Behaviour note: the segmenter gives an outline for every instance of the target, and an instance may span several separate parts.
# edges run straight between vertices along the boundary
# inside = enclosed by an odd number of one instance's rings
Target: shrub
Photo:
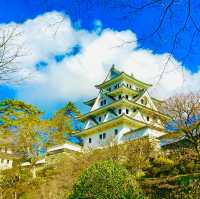
[[[166,165],[167,166],[173,166],[174,165],[174,161],[169,159],[165,157],[161,157],[163,156],[156,158],[154,160],[154,164],[162,166]]]
[[[146,138],[142,138],[137,140],[136,140],[126,143],[126,149],[124,153],[126,160],[124,163],[127,169],[133,174],[139,172],[144,171],[151,167],[150,163],[150,159],[156,156],[157,156],[158,152],[157,147],[156,149],[154,145],[156,145],[153,141]]]
[[[132,198],[136,199],[140,199],[144,198],[143,194],[139,188],[136,182],[125,168],[110,161],[104,161],[102,162],[98,162],[94,164],[89,168],[82,173],[78,180],[74,185],[72,193],[69,197],[69,199],[81,199],[85,198],[96,199],[132,199]]]
[[[175,173],[173,172],[178,173],[178,171],[174,171],[175,164],[174,161],[162,156],[158,157],[155,157],[157,158],[153,159],[152,163],[152,167],[148,170],[148,175],[152,177],[152,176],[156,177],[170,175],[170,174],[172,175]]]

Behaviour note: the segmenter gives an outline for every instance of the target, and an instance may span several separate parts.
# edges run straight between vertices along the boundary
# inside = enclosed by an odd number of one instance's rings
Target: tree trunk
[[[31,171],[32,173],[32,178],[35,179],[36,177],[36,167],[34,165]]]
[[[199,162],[200,160],[200,152],[198,144],[196,144],[195,147],[197,153],[198,159]]]
[[[17,199],[17,192],[15,190],[14,195],[14,199]]]

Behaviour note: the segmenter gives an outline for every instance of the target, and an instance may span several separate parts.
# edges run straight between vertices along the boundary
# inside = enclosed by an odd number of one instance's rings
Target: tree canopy
[[[100,199],[105,199],[103,198],[112,199],[130,199],[134,198],[137,199],[141,198],[140,199],[144,198],[144,197],[141,191],[138,187],[136,182],[135,182],[133,178],[125,168],[111,161],[106,161],[102,162],[98,162],[94,164],[83,172],[76,183],[75,183],[72,194],[69,197],[69,199],[79,199],[83,198]]]

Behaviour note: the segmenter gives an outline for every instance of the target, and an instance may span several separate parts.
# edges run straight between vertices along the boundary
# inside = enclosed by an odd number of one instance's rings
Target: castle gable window
[[[99,138],[101,141],[103,137],[102,138],[102,134],[101,135],[100,133]]]
[[[147,97],[145,96],[146,97],[142,98],[140,102],[142,103],[140,104],[147,105]]]
[[[119,88],[120,84],[119,86],[119,83],[115,85],[114,88],[115,89]]]
[[[89,138],[89,143],[92,143],[92,138]]]

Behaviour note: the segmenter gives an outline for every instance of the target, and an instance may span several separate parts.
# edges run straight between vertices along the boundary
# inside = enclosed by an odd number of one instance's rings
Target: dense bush
[[[72,194],[69,197],[69,199],[80,199],[84,198],[97,199],[133,199],[140,199],[144,198],[143,194],[139,188],[136,182],[133,178],[125,168],[110,161],[105,161],[101,162],[97,162],[83,172],[80,176],[77,182],[75,183]]]
[[[151,167],[147,169],[147,172],[148,176],[155,177],[159,177],[173,174],[178,173],[178,172],[175,167],[175,163],[174,161],[167,158],[168,157],[161,156],[159,157],[155,157],[157,158],[152,159],[151,163]]]
[[[200,175],[198,174],[193,174],[189,175],[181,175],[173,177],[159,178],[154,178],[144,179],[144,180],[140,182],[141,186],[148,197],[148,199],[200,199]]]

